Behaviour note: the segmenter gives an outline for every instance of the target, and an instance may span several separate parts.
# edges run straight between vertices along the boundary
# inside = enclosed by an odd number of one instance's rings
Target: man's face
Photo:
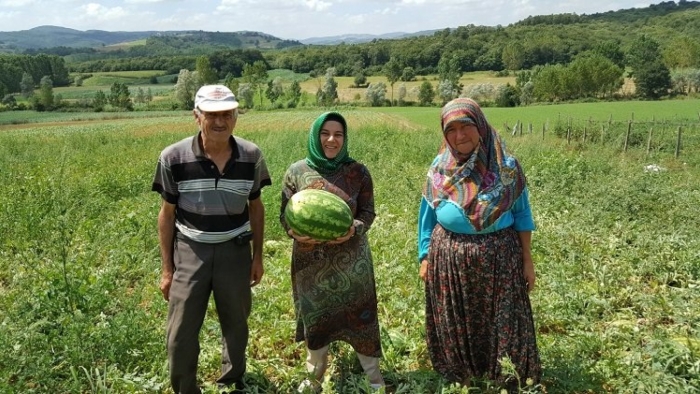
[[[196,121],[202,133],[202,138],[208,142],[226,142],[232,134],[234,128],[236,124],[237,118],[234,110],[215,112],[210,112],[198,111],[194,111]]]

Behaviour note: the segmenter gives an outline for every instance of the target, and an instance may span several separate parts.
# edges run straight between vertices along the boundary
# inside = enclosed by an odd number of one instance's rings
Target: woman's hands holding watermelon
[[[347,241],[355,235],[355,225],[353,224],[345,235],[341,236],[334,240],[328,241],[329,244],[338,244],[343,243]]]
[[[354,223],[345,234],[339,237],[334,240],[324,241],[318,240],[308,236],[301,235],[290,229],[287,234],[297,241],[301,243],[314,244],[320,244],[324,243],[331,244],[338,244],[346,242],[354,236],[356,231]]]
[[[290,229],[287,234],[297,241],[301,243],[316,244],[320,244],[323,242],[307,236],[305,236],[297,234],[297,233]]]

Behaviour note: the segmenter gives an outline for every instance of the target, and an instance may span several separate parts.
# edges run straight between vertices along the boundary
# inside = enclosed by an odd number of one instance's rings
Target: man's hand
[[[172,284],[173,274],[172,272],[163,272],[161,276],[160,283],[160,289],[163,296],[166,302],[169,301],[169,295],[171,284]]]
[[[262,260],[262,256],[254,256],[253,259],[251,268],[250,285],[252,288],[259,284],[262,278],[264,273],[264,269]]]

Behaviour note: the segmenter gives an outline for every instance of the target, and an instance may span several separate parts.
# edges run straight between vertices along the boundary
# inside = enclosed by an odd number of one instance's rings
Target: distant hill
[[[175,31],[160,31],[114,32],[98,30],[83,31],[55,26],[40,26],[28,30],[5,32],[0,31],[0,52],[20,53],[29,50],[63,47],[70,48],[117,49],[130,47],[134,45],[143,44],[143,40],[150,39],[152,45],[156,43],[167,46],[177,42],[190,41],[194,43],[238,49],[278,49],[286,47],[302,45],[336,45],[341,43],[352,44],[368,42],[378,39],[398,39],[417,36],[433,35],[437,30],[430,30],[411,33],[401,32],[388,33],[379,35],[361,34],[353,34],[324,37],[313,37],[298,41],[292,40],[284,40],[264,33],[247,31],[233,32]]]
[[[86,47],[93,48],[147,38],[159,32],[155,31],[129,32],[112,32],[97,30],[80,31],[78,30],[54,26],[41,26],[27,30],[8,32],[0,32],[0,52],[20,52],[26,49],[48,48],[61,46],[70,47]]]
[[[436,32],[442,30],[427,30],[413,33],[395,32],[378,35],[362,34],[352,34],[323,37],[314,37],[300,40],[301,43],[309,45],[335,45],[343,43],[347,44],[351,44],[369,42],[378,39],[398,39],[419,36],[433,35]]]
[[[60,47],[73,48],[80,48],[111,49],[108,47],[126,48],[133,46],[132,42],[139,41],[142,46],[144,41],[161,48],[171,46],[178,51],[182,51],[184,47],[195,45],[204,45],[213,47],[235,49],[278,49],[291,46],[304,45],[297,41],[281,39],[264,33],[247,31],[235,32],[174,31],[113,32],[97,30],[84,31],[54,26],[41,26],[27,30],[10,32],[0,32],[0,52],[10,52],[19,53],[29,50]]]

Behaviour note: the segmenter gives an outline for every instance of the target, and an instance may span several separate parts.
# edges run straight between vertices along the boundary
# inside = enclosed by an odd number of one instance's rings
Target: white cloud
[[[0,7],[5,7],[22,8],[30,5],[35,3],[37,1],[35,0],[1,0],[0,3]]]
[[[366,19],[365,15],[352,15],[354,16],[350,16],[347,20],[350,24],[359,25],[365,24],[364,23]]]
[[[377,10],[375,12],[376,14],[385,15],[396,15],[399,13],[399,9],[395,8],[383,8],[385,9]]]
[[[328,9],[331,5],[332,7],[332,3],[327,2],[320,0],[304,0],[304,4],[310,9],[314,11],[322,11]]]
[[[97,3],[89,3],[80,7],[84,13],[81,17],[81,19],[90,19],[102,21],[108,21],[123,18],[130,14],[121,7],[117,7],[109,8]]]
[[[201,0],[195,1],[167,0],[0,0],[0,31],[20,31],[47,24],[83,30],[94,29],[128,31],[160,30],[257,31],[288,39],[367,33],[376,34],[399,31],[408,32],[463,26],[471,24],[484,26],[507,25],[532,15],[546,15],[565,12],[586,13],[604,12],[622,8],[645,7],[649,4],[640,0],[564,0],[558,3],[547,0],[493,0],[486,2],[482,0]]]
[[[130,4],[152,4],[168,2],[168,0],[125,0],[125,3]]]
[[[9,20],[15,18],[18,14],[19,16],[19,12],[11,11],[13,12],[0,12],[0,19],[7,19]]]
[[[238,10],[239,8],[240,1],[238,0],[222,0],[220,4],[216,7],[216,10],[222,12],[226,12]]]
[[[414,5],[419,5],[428,4],[432,6],[443,5],[467,5],[471,3],[481,3],[481,1],[473,0],[429,0],[431,1],[425,0],[401,0],[401,4]]]

